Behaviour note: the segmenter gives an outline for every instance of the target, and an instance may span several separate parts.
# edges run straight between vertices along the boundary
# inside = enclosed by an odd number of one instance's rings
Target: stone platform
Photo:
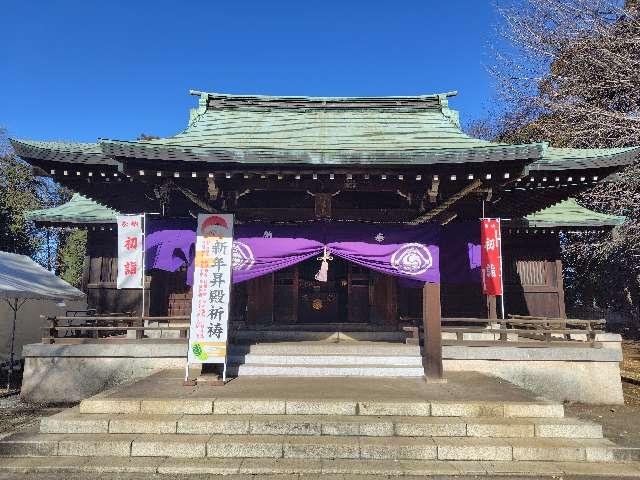
[[[78,406],[42,420],[39,431],[19,433],[0,441],[0,472],[136,472],[160,475],[187,474],[355,475],[398,476],[533,474],[539,477],[587,473],[607,477],[640,476],[640,469],[636,463],[622,463],[624,450],[602,437],[601,425],[565,417],[562,403],[547,401],[505,381],[476,373],[451,373],[446,384],[429,384],[420,379],[240,377],[223,386],[203,385],[183,387],[181,370],[168,370],[84,400]]]
[[[447,375],[457,372],[476,372],[497,376],[549,398],[599,404],[623,403],[619,365],[621,353],[619,336],[604,334],[599,340],[599,348],[591,348],[586,343],[547,347],[513,342],[502,344],[443,345],[443,365]],[[25,365],[21,395],[27,401],[37,403],[65,403],[78,402],[111,387],[147,376],[158,370],[183,367],[186,360],[187,345],[185,339],[142,339],[138,340],[104,339],[88,340],[80,344],[31,344],[24,348]],[[409,379],[423,377],[421,347],[388,340],[362,340],[362,335],[386,335],[399,333],[374,331],[336,332],[333,340],[320,339],[288,341],[288,335],[313,335],[327,336],[328,332],[305,331],[301,332],[264,330],[260,334],[283,334],[280,340],[267,340],[256,343],[229,344],[228,370],[229,376],[314,377],[377,377],[372,383],[398,377]]]

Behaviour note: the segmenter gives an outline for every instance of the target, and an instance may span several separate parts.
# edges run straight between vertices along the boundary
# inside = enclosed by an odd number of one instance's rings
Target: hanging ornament
[[[333,260],[333,257],[329,253],[327,248],[325,245],[323,254],[321,257],[317,257],[317,260],[322,261],[320,268],[315,277],[316,280],[322,282],[327,282],[328,272],[328,261]]]

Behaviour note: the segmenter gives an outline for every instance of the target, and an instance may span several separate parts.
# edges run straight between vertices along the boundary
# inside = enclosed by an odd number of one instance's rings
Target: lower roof
[[[524,219],[526,224],[531,227],[542,228],[561,228],[565,227],[570,228],[593,228],[614,227],[623,224],[627,217],[600,213],[581,206],[574,198],[570,198],[544,209],[526,216]]]
[[[59,225],[100,224],[116,223],[116,218],[119,212],[82,195],[75,193],[69,201],[61,205],[50,208],[29,211],[25,216],[28,219],[42,224]]]

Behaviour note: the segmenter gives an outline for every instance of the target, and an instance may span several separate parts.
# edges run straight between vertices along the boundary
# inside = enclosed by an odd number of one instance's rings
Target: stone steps
[[[594,423],[565,418],[420,417],[321,415],[200,415],[100,414],[80,414],[76,409],[41,419],[40,433],[59,434],[123,433],[188,434],[280,435],[410,437],[453,437],[590,438],[595,439],[602,438],[602,427]]]
[[[15,478],[20,474],[29,475],[21,478],[34,479],[36,474],[50,474],[45,478],[78,478],[87,479],[89,474],[98,474],[100,478],[139,478],[139,474],[146,474],[152,478],[180,475],[201,475],[220,480],[259,480],[261,475],[268,476],[270,480],[292,480],[291,475],[300,475],[294,478],[333,480],[345,480],[349,478],[376,480],[388,480],[390,476],[397,477],[408,475],[424,477],[463,476],[487,476],[491,478],[509,476],[532,478],[557,478],[582,475],[605,478],[640,478],[640,463],[613,464],[609,463],[506,461],[388,460],[332,459],[206,458],[117,457],[91,456],[87,457],[67,456],[50,457],[18,458],[3,458],[0,467],[0,478]],[[102,477],[108,474],[117,474],[117,477]],[[128,474],[138,474],[133,477],[123,476]]]
[[[252,364],[248,363],[229,367],[230,374],[240,376],[266,376],[289,377],[382,377],[419,378],[424,376],[424,370],[422,366],[391,365],[367,364],[367,358],[363,358],[360,365],[325,364],[325,365],[289,364],[285,362],[276,364]]]
[[[125,434],[58,434],[20,433],[4,439],[0,444],[0,455],[12,457],[68,456],[165,457],[196,458],[276,458],[394,460],[541,461],[611,462],[615,460],[615,444],[605,439],[496,438],[448,437],[393,437],[274,435]]]
[[[322,341],[318,342],[289,342],[261,343],[249,345],[232,345],[228,359],[228,373],[234,376],[322,377],[420,377],[424,375],[420,347],[413,345],[406,345],[398,343],[358,341]],[[301,332],[315,334],[319,332]]]
[[[368,365],[376,368],[408,366],[422,368],[422,358],[418,355],[409,356],[395,355],[333,355],[329,354],[313,355],[267,355],[250,353],[245,355],[232,355],[228,357],[228,366],[239,365],[243,364],[250,365],[276,365],[296,367],[297,366],[335,366],[339,367],[352,366],[361,366]]]
[[[234,342],[288,341],[332,341],[336,342],[341,341],[347,341],[388,342],[403,342],[407,337],[406,332],[392,331],[341,331],[337,330],[327,331],[305,331],[283,330],[239,330],[234,333],[233,338]]]
[[[407,356],[421,356],[420,346],[389,342],[330,342],[312,341],[302,342],[274,342],[258,343],[247,345],[231,344],[229,350],[231,355],[244,355],[248,354],[267,355],[352,355],[388,356],[392,355]]]
[[[529,402],[505,401],[405,401],[324,399],[315,400],[283,398],[235,398],[231,397],[209,398],[160,398],[152,399],[111,397],[98,395],[82,401],[79,406],[79,412],[87,414],[135,414],[210,415],[338,415],[361,416],[478,417],[507,417],[564,418],[564,406],[560,403],[541,400]]]

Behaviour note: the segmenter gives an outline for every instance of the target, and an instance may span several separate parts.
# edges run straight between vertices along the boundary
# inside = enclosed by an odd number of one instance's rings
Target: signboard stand
[[[192,308],[188,347],[187,363],[185,367],[185,385],[194,385],[198,382],[189,378],[189,366],[194,363],[205,364],[214,363],[223,365],[222,383],[226,382],[227,364],[227,346],[230,303],[233,238],[233,214],[199,214],[196,243],[194,277],[192,296]]]

